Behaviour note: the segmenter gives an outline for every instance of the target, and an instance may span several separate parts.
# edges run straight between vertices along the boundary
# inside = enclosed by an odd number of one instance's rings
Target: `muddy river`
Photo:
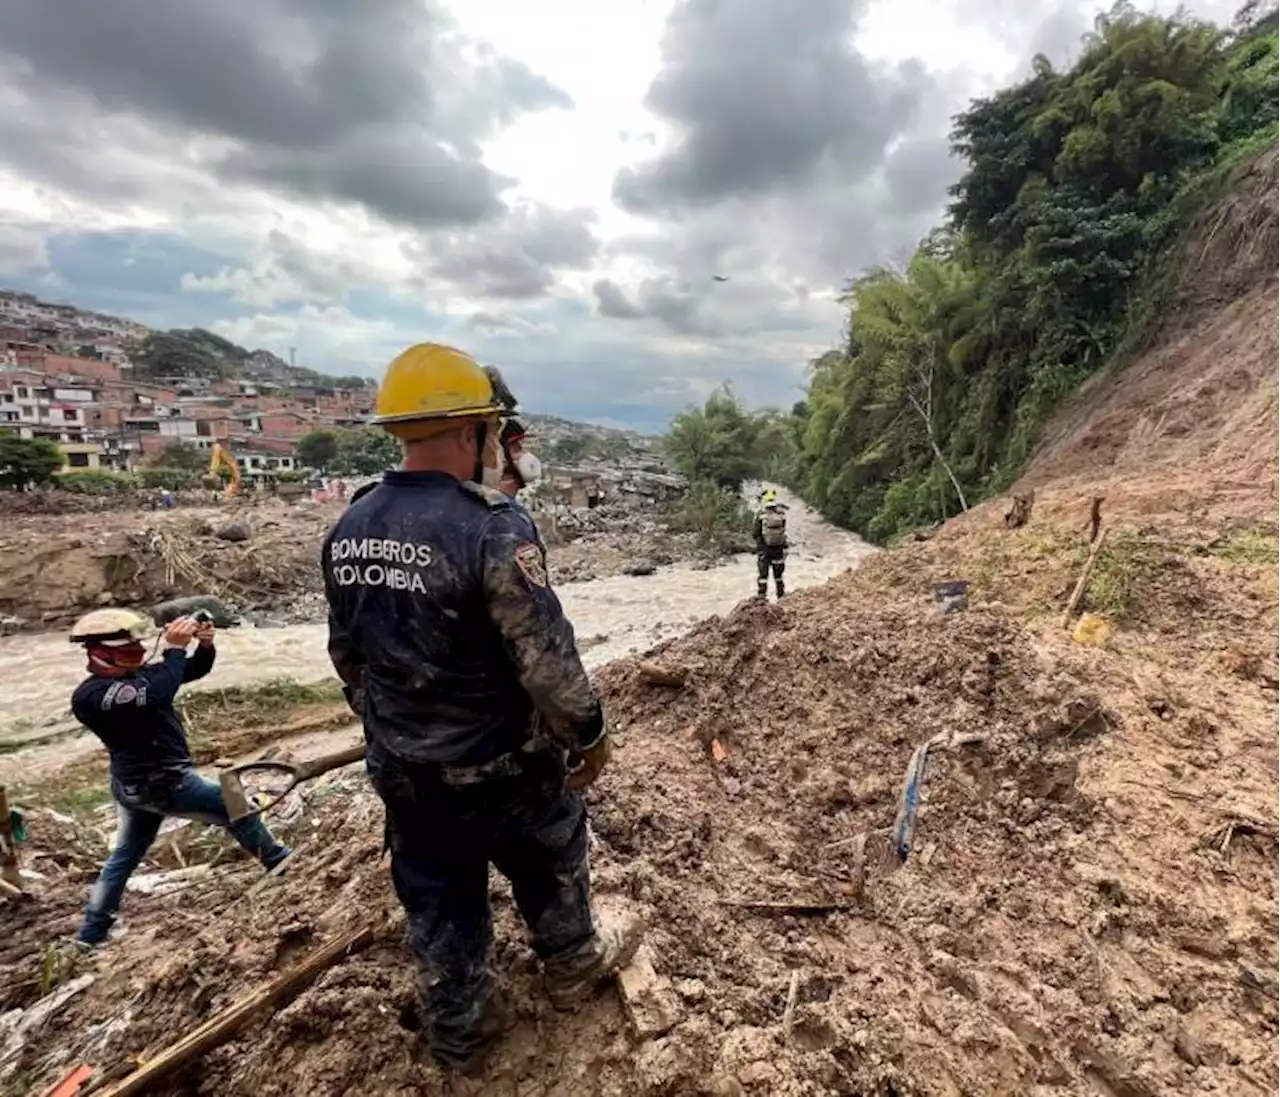
[[[631,652],[642,651],[708,617],[726,613],[755,590],[756,564],[753,555],[742,555],[707,570],[677,563],[644,577],[617,576],[562,585],[556,590],[576,630],[587,667],[594,667]],[[71,724],[68,708],[69,696],[84,675],[81,655],[61,632],[0,638],[0,742],[39,740]],[[281,676],[309,682],[333,676],[325,648],[326,627],[320,622],[269,628],[240,627],[219,633],[217,665],[206,681],[208,687],[239,685]],[[875,549],[856,536],[826,523],[799,500],[780,490],[780,496],[789,506],[788,522],[791,545],[785,577],[789,591],[813,586],[856,566]],[[25,763],[37,765],[50,759],[33,756],[56,753],[63,762],[96,742],[86,735],[83,743],[64,739],[0,756],[0,779],[21,775]]]

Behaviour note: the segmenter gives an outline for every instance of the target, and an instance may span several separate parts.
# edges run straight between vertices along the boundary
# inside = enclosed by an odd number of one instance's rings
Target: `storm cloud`
[[[0,48],[10,84],[0,112],[0,157],[20,170],[28,166],[59,183],[91,167],[103,146],[96,125],[133,126],[135,142],[168,142],[170,158],[204,167],[225,181],[255,183],[301,197],[355,203],[390,221],[421,227],[474,223],[502,215],[501,193],[512,181],[484,165],[481,143],[525,112],[573,105],[568,95],[521,63],[464,40],[443,10],[424,0],[387,0],[355,7],[332,0],[229,0],[211,5],[194,0],[82,2],[52,6],[41,0],[12,0],[6,5]],[[64,118],[52,131],[23,120]],[[125,197],[139,197],[140,179]]]
[[[654,160],[621,170],[614,183],[615,200],[633,212],[673,211],[707,206],[727,198],[750,196],[801,186],[822,167],[838,165],[850,184],[874,170],[890,140],[905,129],[930,82],[921,65],[913,63],[891,67],[873,66],[850,43],[860,5],[848,0],[807,0],[802,5],[780,0],[679,0],[669,19],[663,40],[663,67],[649,88],[645,104],[674,128],[675,141]]]

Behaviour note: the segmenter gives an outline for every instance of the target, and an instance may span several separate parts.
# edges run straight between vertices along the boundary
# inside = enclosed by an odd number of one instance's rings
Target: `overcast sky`
[[[903,259],[939,217],[959,167],[948,155],[949,119],[970,100],[1025,74],[1036,51],[1066,65],[1102,4],[1079,0],[673,0],[174,0],[7,0],[0,38],[0,285],[118,313],[158,327],[201,327],[325,370],[374,376],[406,344],[431,339],[451,342],[502,368],[527,408],[654,431],[727,379],[751,406],[788,406],[802,395],[805,364],[840,338],[839,286],[868,265]],[[1196,0],[1195,13],[1226,23],[1238,2]]]

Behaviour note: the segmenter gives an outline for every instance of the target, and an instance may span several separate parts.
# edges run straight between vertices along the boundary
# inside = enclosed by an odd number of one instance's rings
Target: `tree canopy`
[[[955,120],[954,149],[967,163],[944,225],[930,235],[904,269],[876,269],[850,281],[844,299],[849,311],[844,346],[812,362],[808,398],[790,413],[790,435],[796,448],[788,478],[826,515],[880,541],[914,525],[947,517],[1008,484],[1027,457],[1048,414],[1061,398],[1110,357],[1149,307],[1163,252],[1228,167],[1276,142],[1277,42],[1275,12],[1244,14],[1232,33],[1180,13],[1170,17],[1143,14],[1122,2],[1098,18],[1077,62],[1063,73],[1038,57],[1028,80],[975,102]]]
[[[24,491],[30,485],[41,485],[49,482],[63,465],[64,461],[63,455],[56,444],[49,440],[41,438],[24,439],[12,431],[2,431],[0,435],[0,484],[11,490]]]
[[[737,492],[745,481],[760,477],[764,472],[769,456],[764,444],[771,422],[769,413],[747,413],[726,384],[711,394],[701,408],[692,408],[677,416],[663,442],[663,449],[676,467],[692,484],[705,481],[725,490]]]

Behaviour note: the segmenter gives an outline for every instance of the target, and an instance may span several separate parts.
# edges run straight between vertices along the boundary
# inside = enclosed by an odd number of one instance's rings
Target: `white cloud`
[[[537,406],[539,391],[592,417],[666,414],[730,378],[748,400],[788,404],[797,397],[806,360],[838,340],[842,317],[834,298],[842,281],[866,265],[902,257],[938,217],[957,166],[946,159],[948,120],[973,95],[987,93],[1025,71],[1036,49],[1063,63],[1106,0],[980,0],[642,0],[384,0],[375,10],[283,0],[213,5],[124,1],[83,35],[68,35],[48,0],[13,0],[0,43],[0,274],[61,282],[65,295],[114,291],[109,278],[60,267],[54,239],[125,230],[183,242],[193,257],[158,290],[145,253],[131,253],[111,270],[116,280],[146,284],[150,311],[186,327],[194,317],[242,345],[263,345],[339,371],[376,373],[398,347],[423,338],[452,338],[522,375]],[[1226,22],[1238,0],[1198,0],[1193,10]]]

